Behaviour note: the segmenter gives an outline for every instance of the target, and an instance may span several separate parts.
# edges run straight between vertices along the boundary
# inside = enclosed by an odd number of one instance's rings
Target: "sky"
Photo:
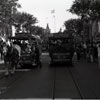
[[[73,18],[77,18],[77,16],[75,15],[73,15],[67,11],[66,10],[70,8],[73,3],[74,0],[19,0],[20,5],[21,3],[22,8],[20,8],[20,11],[25,12],[26,12],[33,15],[33,16],[37,18],[38,22],[39,23],[35,24],[41,27],[46,28],[47,24],[48,23],[52,33],[54,32],[58,32],[60,29],[61,27],[63,31],[64,29],[64,22],[68,20],[69,19]],[[55,10],[55,12],[53,13],[50,12],[53,10]]]

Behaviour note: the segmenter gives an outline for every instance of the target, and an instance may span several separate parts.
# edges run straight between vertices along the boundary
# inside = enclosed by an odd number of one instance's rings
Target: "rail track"
[[[73,96],[72,96],[72,98],[70,97],[71,99],[85,99],[85,98],[78,84],[77,80],[74,78],[74,76],[71,70],[70,67],[68,67],[66,66],[64,67],[65,71],[64,72],[63,71],[61,72],[61,71],[57,71],[61,69],[62,66],[59,67],[54,67],[54,73],[53,74],[54,75],[54,78],[53,78],[53,89],[52,89],[52,98],[53,100],[57,98],[65,98],[61,96],[61,97],[58,96],[58,97],[57,97],[57,93],[56,93],[58,89],[57,89],[58,87],[57,87],[57,84],[60,84],[58,83],[59,81],[57,82],[57,80],[59,80],[59,76],[62,73],[64,74],[61,76],[62,79],[63,77],[67,77],[63,79],[63,81],[61,81],[67,83],[68,79],[67,79],[68,77],[67,76],[64,76],[64,75],[68,75],[70,78],[69,80],[71,80],[72,84],[74,84],[74,89],[75,89],[75,91],[77,91],[77,97],[73,98]],[[66,87],[63,86],[61,85],[62,87],[61,88],[66,88],[66,91],[69,86],[66,86]],[[66,94],[68,93],[68,90]],[[70,94],[73,95],[73,94]],[[66,73],[68,73],[66,74]],[[61,93],[61,94],[63,94]],[[62,83],[61,83],[62,84]],[[63,90],[63,89],[62,89]],[[58,93],[59,94],[59,93]],[[66,96],[65,97],[66,97]],[[69,98],[69,97],[68,97]]]

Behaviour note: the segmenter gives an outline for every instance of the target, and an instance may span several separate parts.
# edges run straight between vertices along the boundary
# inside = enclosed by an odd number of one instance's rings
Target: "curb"
[[[2,60],[1,59],[0,64],[4,64],[4,61]]]
[[[49,55],[49,53],[42,53],[42,55]]]
[[[0,70],[3,70],[2,65],[3,67],[4,61],[4,60],[0,60]],[[4,75],[5,77],[4,72],[0,72],[0,79],[4,77]]]

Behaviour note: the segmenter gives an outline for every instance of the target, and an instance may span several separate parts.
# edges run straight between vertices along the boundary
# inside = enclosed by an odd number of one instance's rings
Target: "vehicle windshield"
[[[36,42],[35,39],[22,39],[14,38],[10,38],[10,41],[15,45],[16,44],[20,46],[21,48],[21,52],[24,53],[30,53],[32,50],[32,46],[35,45]]]
[[[64,44],[68,44],[70,41],[70,39],[51,39],[50,42],[50,44],[60,45]]]
[[[55,39],[50,39],[49,44],[49,49],[53,52],[66,52],[66,50],[69,51],[71,47],[71,39],[65,38],[57,38]]]

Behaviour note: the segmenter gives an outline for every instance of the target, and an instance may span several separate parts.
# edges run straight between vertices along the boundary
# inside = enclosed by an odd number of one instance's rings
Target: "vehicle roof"
[[[31,35],[33,34],[25,33],[19,33],[14,36],[13,36],[7,38],[11,39],[24,40],[32,39],[35,40],[35,37]]]
[[[60,33],[54,33],[50,35],[49,38],[52,39],[62,39],[67,38],[71,38],[68,34]]]

